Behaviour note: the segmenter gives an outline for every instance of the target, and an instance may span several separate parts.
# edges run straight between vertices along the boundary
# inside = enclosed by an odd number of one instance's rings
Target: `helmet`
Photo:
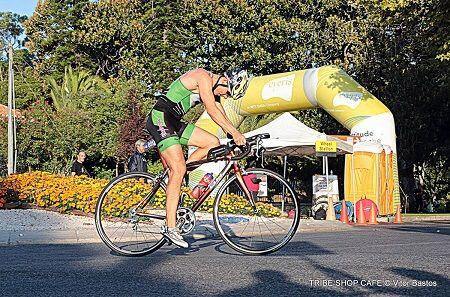
[[[228,90],[232,98],[236,100],[242,98],[244,95],[248,87],[249,83],[249,78],[248,74],[246,70],[236,69],[233,70],[225,71],[224,75],[228,80]]]

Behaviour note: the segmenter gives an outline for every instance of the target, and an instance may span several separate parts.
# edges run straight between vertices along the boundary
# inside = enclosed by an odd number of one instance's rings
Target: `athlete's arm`
[[[212,91],[212,84],[211,79],[208,73],[205,71],[198,73],[198,78],[197,78],[199,93],[204,105],[207,112],[210,116],[214,122],[215,122],[227,133],[232,134],[233,138],[238,145],[242,145],[245,144],[245,139],[239,131],[235,128],[231,122],[226,116],[222,107],[222,111],[217,107],[213,92]]]
[[[225,111],[223,107],[220,102],[215,101],[215,104],[216,106],[224,116],[228,119],[228,117],[226,115]]]

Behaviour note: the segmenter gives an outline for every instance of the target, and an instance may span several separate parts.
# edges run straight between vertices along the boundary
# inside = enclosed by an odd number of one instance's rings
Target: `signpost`
[[[337,145],[336,141],[317,140],[315,143],[316,156],[320,156],[323,157],[325,165],[325,172],[326,182],[327,192],[327,196],[329,196],[329,187],[328,166],[328,157],[336,157],[337,149]]]

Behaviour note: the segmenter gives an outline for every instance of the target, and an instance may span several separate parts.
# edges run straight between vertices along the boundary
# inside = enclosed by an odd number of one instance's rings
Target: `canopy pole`
[[[328,198],[329,196],[330,191],[329,186],[329,182],[328,178],[329,180],[328,171],[329,171],[328,168],[328,157],[326,156],[324,157],[325,161],[325,165],[326,179],[327,195]]]
[[[322,171],[322,175],[323,175],[327,174],[325,172],[325,156],[323,156],[322,159],[322,168],[323,166]]]
[[[287,155],[285,155],[284,158],[284,164],[283,175],[284,179],[286,179],[287,171]],[[282,204],[281,208],[282,212],[284,212],[285,200],[285,187],[283,184],[282,199]]]

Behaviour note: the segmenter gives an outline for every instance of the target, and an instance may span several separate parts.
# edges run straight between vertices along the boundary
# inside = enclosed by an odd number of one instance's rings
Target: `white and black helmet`
[[[238,69],[235,69],[227,71],[223,74],[228,80],[228,91],[233,99],[237,100],[243,97],[248,87],[249,83],[249,78],[248,74],[246,70]]]

